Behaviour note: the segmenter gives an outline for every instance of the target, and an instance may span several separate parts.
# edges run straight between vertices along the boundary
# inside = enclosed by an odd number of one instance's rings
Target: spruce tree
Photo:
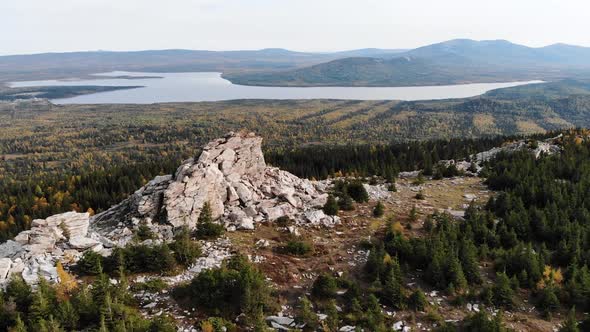
[[[323,208],[323,212],[327,215],[331,215],[333,216],[338,214],[338,208],[339,210],[338,204],[336,200],[333,195],[329,195],[327,200]]]
[[[71,331],[76,330],[78,326],[79,316],[76,310],[72,304],[70,300],[59,303],[58,312],[59,321],[61,322],[64,328]]]
[[[191,240],[190,235],[189,229],[185,225],[175,236],[175,240],[171,246],[174,252],[175,257],[177,262],[187,267],[191,265],[201,254],[201,249],[199,244]]]
[[[313,310],[311,301],[305,296],[303,296],[300,301],[300,309],[299,314],[297,319],[302,323],[308,328],[312,329],[316,329],[318,325],[318,318],[316,314]]]
[[[460,261],[466,278],[470,283],[474,283],[478,284],[482,282],[481,277],[479,270],[479,265],[477,255],[477,250],[475,246],[471,240],[464,239],[461,243],[460,256]]]
[[[350,211],[354,210],[354,202],[351,196],[346,193],[343,193],[341,196],[339,201],[338,202],[339,208],[344,211]]]
[[[205,202],[202,208],[198,218],[197,223],[196,236],[201,239],[208,238],[214,238],[218,237],[222,235],[224,231],[223,225],[217,224],[213,222],[212,213],[211,208],[209,202]]]
[[[541,290],[538,304],[538,308],[542,311],[543,315],[547,318],[551,318],[551,313],[556,311],[560,307],[560,303],[553,286],[548,286]]]
[[[403,309],[405,307],[403,291],[402,286],[402,282],[399,278],[395,276],[393,269],[390,269],[385,277],[383,284],[382,295],[381,297],[384,302],[389,304],[395,308],[399,310]]]
[[[384,206],[380,200],[375,207],[373,211],[373,216],[377,218],[382,217],[384,214]]]
[[[569,312],[567,317],[563,324],[562,328],[558,331],[561,332],[580,332],[580,328],[579,330],[578,324],[575,313],[575,307],[573,307]]]
[[[104,315],[100,317],[100,322],[98,332],[109,332],[109,330],[105,321]]]
[[[21,318],[20,313],[16,315],[15,324],[11,331],[16,332],[27,332],[27,329],[25,324]]]
[[[368,298],[367,304],[367,308],[365,314],[368,326],[370,331],[381,331],[384,327],[384,317],[383,312],[378,299],[374,294],[370,294]]]
[[[421,289],[417,289],[411,294],[408,300],[409,307],[414,310],[417,311],[424,311],[428,304],[428,302],[424,293]]]
[[[505,273],[497,273],[495,283],[492,289],[493,299],[494,304],[500,306],[507,308],[511,308],[513,305],[513,298],[514,292],[510,284],[510,280]]]
[[[335,300],[331,300],[328,304],[326,309],[327,319],[326,317],[326,322],[331,331],[338,331],[339,323],[339,317],[337,307],[336,309],[336,304]]]
[[[38,291],[34,293],[29,313],[29,318],[33,324],[39,324],[41,320],[43,320],[47,317],[49,317],[50,309],[50,304],[48,300],[42,292]]]

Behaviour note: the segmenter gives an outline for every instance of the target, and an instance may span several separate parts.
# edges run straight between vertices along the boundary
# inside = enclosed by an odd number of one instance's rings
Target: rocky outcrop
[[[20,274],[29,284],[35,284],[39,275],[49,280],[57,280],[56,261],[73,261],[80,257],[82,251],[88,249],[99,251],[104,249],[103,245],[92,237],[97,237],[97,234],[89,234],[89,213],[69,212],[52,216],[45,219],[32,220],[31,229],[18,234],[13,241],[10,240],[0,245],[0,286],[13,274]]]
[[[87,213],[70,212],[32,221],[31,229],[20,233],[14,240],[0,245],[0,286],[13,274],[20,274],[29,284],[36,284],[39,275],[49,280],[57,280],[56,262],[76,262],[86,250],[93,250],[107,256],[115,246],[124,246],[134,239],[134,230],[143,225],[151,229],[157,237],[143,242],[148,245],[172,240],[175,230],[182,226],[195,227],[204,204],[208,202],[211,206],[213,218],[225,225],[228,230],[253,230],[258,222],[275,220],[284,216],[294,219],[298,225],[331,226],[340,222],[338,217],[325,215],[321,210],[327,198],[326,190],[329,185],[325,182],[311,182],[274,167],[267,166],[261,149],[262,139],[252,133],[230,133],[224,137],[208,143],[198,158],[185,161],[177,170],[174,175],[158,176],[121,203],[91,218]],[[219,263],[222,255],[211,252],[207,259],[189,270],[192,274],[202,266]]]
[[[558,142],[562,137],[561,133],[560,135],[540,141],[533,142],[526,139],[508,142],[499,147],[495,147],[489,150],[477,153],[470,156],[469,161],[463,160],[442,160],[438,163],[446,168],[453,164],[460,171],[468,175],[477,175],[481,170],[484,163],[493,159],[500,153],[510,153],[524,150],[529,152],[538,159],[543,155],[551,155],[561,151],[561,147]],[[405,174],[400,173],[400,177],[404,177]]]
[[[561,147],[556,143],[563,136],[561,134],[555,137],[546,139],[542,141],[536,141],[533,146],[528,140],[519,140],[505,144],[501,147],[493,148],[487,151],[481,152],[471,156],[471,159],[479,163],[491,160],[493,158],[500,152],[512,152],[526,149],[532,153],[537,158],[544,154],[546,155],[550,155],[561,151]]]
[[[302,222],[308,221],[304,213],[321,208],[328,196],[310,181],[299,178],[290,173],[266,165],[262,151],[262,138],[250,133],[230,133],[224,137],[213,141],[207,144],[198,158],[185,161],[177,170],[173,176],[158,177],[136,192],[127,200],[94,218],[92,224],[104,230],[104,225],[129,225],[133,220],[154,225],[167,225],[176,228],[187,225],[191,229],[195,228],[204,203],[210,203],[213,218],[225,224],[228,229],[237,229],[252,230],[257,222],[276,220],[284,215]],[[338,221],[333,218],[324,215],[322,220],[314,220],[314,224],[332,224]]]

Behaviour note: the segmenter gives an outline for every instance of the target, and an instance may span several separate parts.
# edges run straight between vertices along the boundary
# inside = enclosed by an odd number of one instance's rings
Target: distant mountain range
[[[485,41],[476,41],[464,39],[458,39],[386,55],[344,58],[306,67],[277,72],[230,73],[224,76],[235,83],[253,85],[316,86],[389,86],[432,85],[523,80],[552,80],[568,78],[590,78],[590,48],[561,44],[538,48],[533,48],[515,44],[503,40]]]
[[[173,50],[122,52],[107,52],[103,51],[4,56],[0,57],[0,82],[21,80],[58,79],[86,76],[93,73],[118,70],[127,71],[163,72],[212,71],[223,72],[224,77],[237,84],[273,86],[401,86],[430,85],[527,80],[590,79],[590,48],[563,44],[558,44],[537,48],[514,44],[504,40],[480,41],[457,39],[409,50],[381,49],[364,49],[327,53],[296,52],[283,49],[266,49],[254,51],[209,51]]]
[[[114,71],[175,72],[204,71],[218,71],[223,73],[275,70],[287,70],[353,56],[386,56],[405,51],[403,50],[367,49],[328,53],[314,53],[296,52],[283,49],[270,48],[261,50],[249,51],[216,51],[174,50],[156,50],[125,52],[98,51],[60,53],[49,53],[25,55],[0,56],[0,82],[47,79],[60,79],[85,76],[94,73]]]

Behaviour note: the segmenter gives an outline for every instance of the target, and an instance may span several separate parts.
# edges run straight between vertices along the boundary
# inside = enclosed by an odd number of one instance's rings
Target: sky
[[[0,55],[66,51],[170,49],[174,48],[220,50],[283,48],[300,51],[332,51],[374,47],[379,48],[412,48],[456,38],[467,38],[479,40],[504,39],[530,46],[543,46],[559,42],[586,46],[590,46],[590,0],[330,0],[0,0]]]

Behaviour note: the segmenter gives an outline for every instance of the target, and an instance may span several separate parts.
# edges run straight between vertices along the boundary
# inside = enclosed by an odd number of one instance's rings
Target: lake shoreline
[[[474,97],[492,90],[529,84],[543,83],[543,81],[529,81],[490,83],[472,83],[448,85],[388,87],[372,86],[352,86],[290,87],[237,85],[224,78],[222,73],[212,72],[165,73],[113,72],[95,74],[92,80],[81,79],[11,82],[10,87],[80,86],[89,84],[103,86],[119,86],[127,80],[132,80],[144,87],[132,90],[121,90],[81,95],[69,98],[52,99],[51,102],[57,104],[150,104],[192,102],[209,102],[235,100],[308,100],[312,99],[329,100],[401,100],[405,101],[428,100],[441,100]]]

